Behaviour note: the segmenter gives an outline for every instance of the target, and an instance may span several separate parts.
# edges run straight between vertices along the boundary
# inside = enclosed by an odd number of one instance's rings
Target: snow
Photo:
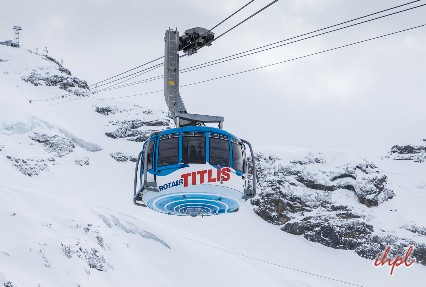
[[[200,286],[352,286],[342,281],[361,286],[386,286],[419,285],[426,275],[426,267],[418,264],[408,268],[398,267],[390,278],[388,268],[374,268],[372,260],[361,258],[352,251],[336,250],[284,232],[258,217],[249,203],[245,204],[238,213],[212,217],[197,218],[167,216],[132,204],[133,162],[118,162],[109,155],[118,152],[138,156],[142,143],[105,136],[115,121],[163,119],[165,112],[150,109],[145,101],[141,108],[122,101],[107,102],[119,111],[108,118],[94,110],[107,104],[90,98],[60,104],[62,100],[41,101],[64,93],[58,87],[34,86],[21,80],[35,69],[59,74],[56,64],[26,50],[0,46],[0,58],[8,61],[0,62],[0,284],[11,282],[15,286]],[[424,225],[426,197],[425,164],[381,160],[376,164],[387,173],[396,196],[376,208],[370,209],[362,207],[362,212],[370,213],[372,217],[383,229],[400,231],[400,226],[406,224]],[[47,150],[44,145],[31,139],[36,133],[63,137],[76,145],[71,152],[60,156]],[[23,175],[6,156],[43,162],[48,167],[32,176]],[[280,153],[285,160],[302,151],[297,148],[273,147],[271,153]],[[356,198],[351,192],[340,192],[333,199],[347,205],[354,205]],[[81,159],[87,159],[88,164],[75,164]],[[143,114],[141,109],[150,110],[152,114]],[[339,152],[335,152],[333,157],[339,157]]]

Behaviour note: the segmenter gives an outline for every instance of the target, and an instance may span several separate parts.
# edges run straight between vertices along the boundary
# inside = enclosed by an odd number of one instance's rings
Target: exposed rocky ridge
[[[61,63],[52,57],[51,57],[47,55],[46,55],[42,57],[46,58],[44,59],[54,62],[57,66],[58,64],[58,67],[59,71],[66,74],[70,76],[72,75],[70,71],[71,70],[69,70],[64,67],[63,67],[62,63]]]
[[[49,170],[50,165],[51,166],[60,164],[62,158],[74,152],[79,147],[86,151],[95,152],[102,150],[99,145],[85,141],[73,135],[65,130],[33,117],[27,122],[20,122],[8,124],[4,124],[0,126],[0,136],[5,135],[9,136],[10,141],[7,141],[4,145],[0,145],[1,151],[15,168],[25,175],[30,176],[34,176],[38,175],[43,171]],[[89,161],[88,157],[84,157],[75,161],[76,164],[81,166],[88,165]]]
[[[425,227],[421,227],[416,225],[411,224],[413,225],[407,225],[403,227],[413,233],[422,235],[426,237],[426,229]]]
[[[301,235],[308,240],[338,249],[353,250],[362,257],[373,259],[389,245],[394,248],[391,255],[403,254],[409,245],[415,245],[414,256],[418,262],[426,265],[426,246],[420,239],[419,243],[412,239],[397,237],[374,226],[368,213],[362,211],[366,208],[374,208],[384,202],[393,198],[394,192],[388,187],[387,176],[374,163],[361,159],[351,160],[344,152],[334,155],[319,153],[308,153],[308,154],[286,162],[274,155],[256,154],[258,185],[259,192],[257,197],[251,201],[254,208],[255,213],[268,222],[280,226],[283,231],[296,235]],[[345,204],[335,199],[340,193],[352,194],[354,204]],[[415,227],[416,234],[422,236],[423,227]],[[406,229],[411,231],[412,227]]]
[[[119,162],[137,162],[138,158],[134,156],[125,154],[121,152],[114,152],[116,153],[111,153],[110,156],[115,160]]]
[[[169,128],[172,124],[171,119],[167,118],[165,112],[149,110],[137,105],[134,105],[130,107],[121,108],[114,106],[99,106],[95,107],[95,111],[100,114],[110,118],[107,125],[110,129],[104,134],[107,136],[114,139],[125,139],[129,141],[142,142],[146,140],[151,133]]]
[[[40,134],[36,133],[32,136],[29,137],[33,140],[37,142],[43,144],[47,152],[56,154],[58,157],[62,157],[72,152],[75,147],[75,145],[68,139],[67,138],[56,135],[50,136],[46,134]]]
[[[281,159],[273,155],[267,157],[260,153],[256,155],[259,167],[258,176],[261,179],[265,172],[274,176],[277,184],[286,184],[293,187],[303,187],[314,190],[318,190],[328,192],[340,189],[344,189],[352,191],[356,194],[359,202],[369,207],[374,206],[393,197],[394,193],[387,186],[387,177],[374,163],[363,160],[356,163],[349,162],[341,164],[332,162],[329,165],[323,153],[314,154],[310,153],[301,159],[293,160],[287,165],[282,165],[277,162]]]
[[[77,78],[72,76],[70,71],[64,67],[58,61],[51,57],[47,56],[43,56],[43,58],[56,64],[57,66],[57,70],[48,69],[44,72],[45,68],[39,67],[31,71],[30,75],[20,77],[22,80],[35,86],[56,86],[63,90],[80,97],[86,97],[90,95],[89,87],[86,81]],[[61,97],[65,97],[64,95]]]
[[[157,130],[141,130],[133,129],[131,124],[125,122],[123,123],[119,123],[117,124],[118,128],[112,132],[106,132],[105,135],[111,138],[115,139],[124,138],[130,141],[141,142],[146,141],[144,140],[148,139],[149,135],[156,131]]]
[[[5,157],[10,160],[13,166],[14,166],[23,174],[29,176],[34,176],[45,170],[48,170],[48,164],[52,164],[56,163],[54,158],[42,159],[22,159],[13,157],[9,155]]]
[[[75,163],[76,164],[80,166],[85,166],[86,164],[86,166],[90,164],[89,158],[87,157],[85,157],[74,161]]]
[[[386,157],[386,158],[390,158],[394,160],[409,160],[420,163],[426,161],[426,146],[421,145],[417,145],[409,144],[407,145],[394,145],[389,153]]]

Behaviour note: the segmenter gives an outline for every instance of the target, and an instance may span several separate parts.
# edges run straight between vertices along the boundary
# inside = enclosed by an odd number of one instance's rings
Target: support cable
[[[89,86],[92,87],[99,87],[99,84],[103,83],[120,76],[132,71],[133,71],[161,59],[165,56],[161,56],[144,64],[138,66],[118,74],[101,81],[95,83]],[[209,32],[211,31],[232,17],[246,7],[253,2],[255,1],[253,0],[252,0],[246,4],[242,7],[220,22],[210,29]],[[139,75],[138,73],[134,73],[131,75]],[[128,77],[124,77],[120,79],[127,78]],[[104,84],[100,86],[104,86],[107,84]],[[161,65],[157,67],[159,67],[163,65],[162,63]],[[193,43],[189,44],[188,45],[188,46],[192,44]]]
[[[355,21],[405,6],[421,1],[422,0],[415,0],[382,10],[359,17],[336,24],[319,29],[306,33],[285,39],[272,43],[248,50],[244,51],[228,56],[207,62],[200,64],[181,70],[181,74],[189,70],[195,70],[214,65],[211,63],[221,63],[246,56],[276,48],[290,44],[291,43],[276,45],[285,42],[305,36],[328,29]],[[425,6],[426,4],[422,4],[417,6],[402,10],[364,21],[343,27],[312,36],[302,39],[304,40],[320,36],[326,34],[372,21],[404,12]],[[275,0],[255,13],[250,16],[222,34],[213,40],[214,41],[259,13],[279,0]],[[233,16],[255,0],[252,0],[209,30],[211,31],[218,26]],[[128,76],[119,79],[127,79],[117,84],[119,84],[128,81],[144,73],[148,69],[144,69],[143,71],[134,73]],[[159,64],[149,68],[151,72],[153,69],[163,66],[163,64]],[[128,71],[130,71],[150,63],[164,57],[161,57]],[[102,87],[107,85],[110,83],[106,83],[97,87]],[[302,40],[290,42],[292,43],[302,41]],[[126,73],[124,72],[116,76]],[[117,85],[114,84],[112,87]],[[100,82],[107,81],[105,80]],[[192,43],[187,45],[191,45]],[[111,78],[117,77],[115,76]]]
[[[263,11],[269,7],[279,1],[277,0],[275,0],[273,1],[256,12],[248,17],[231,28],[229,29],[225,32],[220,35],[213,40],[214,41],[218,40],[219,38],[223,36],[237,27],[250,19]]]
[[[365,287],[365,285],[355,283],[346,281],[329,276],[326,276],[321,274],[315,273],[298,268],[277,263],[272,262],[264,259],[259,258],[235,251],[218,246],[198,240],[170,231],[160,227],[162,230],[167,232],[175,236],[206,246],[213,248],[217,250],[242,257],[250,260],[259,262],[273,266],[278,267],[300,273],[331,281],[357,287]]]
[[[231,55],[182,69],[180,72],[184,73],[231,61],[258,53],[263,52],[280,47],[299,42],[317,37],[366,23],[415,9],[426,6],[426,4],[416,6],[377,17],[341,27],[299,39],[298,38],[312,34],[329,28],[334,27],[360,19],[383,12],[416,2],[421,0],[410,2],[367,15],[350,20],[313,31],[289,38],[248,50]],[[162,75],[157,76],[120,86],[116,85],[104,88],[100,92],[122,88],[123,88],[156,80],[163,79]],[[289,41],[296,38],[297,40]],[[273,46],[273,45],[278,44],[280,45]]]
[[[405,9],[370,19],[366,20],[342,27],[327,31],[307,37],[288,43],[280,44],[282,43],[318,32],[331,28],[338,26],[364,18],[393,9],[406,5],[413,3],[414,2],[410,2],[405,4],[396,6],[391,8],[360,17],[337,24],[326,27],[306,33],[285,39],[272,43],[248,50],[207,62],[183,69],[180,71],[183,73],[190,70],[195,70],[199,67],[204,67],[213,65],[213,63],[218,63],[227,62],[229,58],[235,59],[254,54],[276,48],[308,39],[309,39],[337,31],[363,24],[373,21],[405,12],[422,7],[426,6],[426,4],[423,4]],[[421,0],[417,0],[416,2]]]
[[[165,57],[164,56],[160,56],[162,57],[159,57],[143,64],[128,70],[113,76],[101,81],[95,83],[90,85],[90,87],[95,86],[96,86],[101,83],[108,81],[124,74],[142,67],[152,63],[161,59]]]
[[[226,18],[217,24],[212,28],[209,30],[204,34],[202,35],[205,35],[212,31],[212,30],[216,28],[223,23],[235,15],[246,7],[253,2],[255,1],[253,0],[251,0],[251,1],[247,3],[236,11]],[[201,36],[201,34],[199,37],[187,45],[180,49],[181,50],[183,50],[196,42]],[[185,55],[183,55],[179,57],[183,57]]]
[[[181,87],[186,87],[200,84],[226,78],[243,74],[255,71],[298,60],[322,54],[357,45],[379,39],[398,34],[416,29],[421,28],[426,26],[426,24],[423,24],[392,32],[385,34],[362,40],[343,45],[328,49],[285,60],[249,69],[242,71],[220,76],[209,79],[203,80],[179,86]],[[95,98],[92,100],[110,100],[126,98],[149,94],[151,94],[163,92],[163,90],[157,90],[148,92],[131,95],[116,97],[99,98]],[[78,100],[92,99],[91,98],[74,98],[76,99],[71,99],[66,102]],[[61,104],[65,102],[58,102],[54,104]],[[35,101],[43,101],[41,100],[32,100]]]

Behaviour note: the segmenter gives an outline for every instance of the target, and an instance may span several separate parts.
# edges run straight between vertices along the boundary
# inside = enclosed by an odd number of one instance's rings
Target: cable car
[[[189,39],[198,39],[200,35],[210,33],[208,38],[213,39],[214,35],[209,31],[198,27],[185,31],[185,39],[180,38],[177,30],[167,30],[165,38],[166,46],[164,61],[164,95],[169,111],[169,115],[175,122],[176,128],[169,129],[152,133],[144,143],[136,164],[135,172],[133,200],[134,204],[141,206],[146,206],[156,211],[173,215],[187,215],[194,216],[215,215],[234,212],[238,211],[241,204],[256,195],[256,175],[253,150],[251,144],[223,130],[223,117],[188,113],[179,92],[179,56],[178,51],[182,50],[189,55],[194,53],[204,44],[210,44],[204,41],[197,43],[197,49],[187,49]],[[209,123],[218,123],[218,128],[205,126]],[[249,175],[248,150],[251,158]]]
[[[138,160],[135,176],[139,176],[142,183],[140,189],[134,191],[134,203],[138,205],[145,205],[156,211],[174,215],[213,215],[238,211],[240,205],[248,199],[254,196],[255,191],[249,188],[248,175],[247,146],[250,150],[251,158],[253,162],[253,151],[249,143],[234,136],[225,131],[216,128],[199,126],[188,126],[180,128],[175,128],[152,134],[144,144]],[[256,187],[254,175],[251,186]],[[137,177],[134,182],[137,184]]]

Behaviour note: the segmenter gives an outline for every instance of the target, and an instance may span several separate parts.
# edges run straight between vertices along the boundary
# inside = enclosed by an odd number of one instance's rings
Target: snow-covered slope
[[[426,238],[423,206],[426,202],[426,196],[424,192],[425,166],[415,162],[395,163],[388,159],[373,162],[344,152],[327,150],[323,151],[285,150],[266,151],[267,155],[260,152],[257,156],[261,194],[252,202],[256,213],[267,221],[279,226],[282,230],[295,235],[301,235],[308,240],[338,249],[353,250],[359,255],[372,260],[388,246],[392,246],[393,257],[403,253],[410,245],[414,245],[414,256],[418,262],[426,266]]]
[[[238,213],[214,217],[194,218],[166,216],[132,204],[132,183],[134,160],[147,133],[171,125],[164,112],[151,109],[146,101],[138,104],[116,101],[99,101],[90,92],[84,82],[74,77],[56,61],[23,50],[0,46],[0,285],[9,286],[267,286],[399,286],[404,284],[419,285],[426,274],[426,268],[420,264],[397,269],[394,276],[389,277],[389,268],[374,268],[372,260],[363,258],[350,250],[337,250],[282,231],[279,226],[269,224],[255,213],[251,204],[246,203]],[[389,193],[380,199],[380,205],[376,207],[357,206],[353,193],[345,192],[333,195],[340,204],[355,205],[374,221],[373,225],[392,230],[405,222],[424,226],[425,182],[424,178],[425,164],[401,166],[399,161],[384,160],[382,170],[388,175]],[[281,149],[270,153],[286,157],[286,152]],[[398,213],[390,213],[389,209],[398,209]],[[413,173],[407,178],[406,171]]]

